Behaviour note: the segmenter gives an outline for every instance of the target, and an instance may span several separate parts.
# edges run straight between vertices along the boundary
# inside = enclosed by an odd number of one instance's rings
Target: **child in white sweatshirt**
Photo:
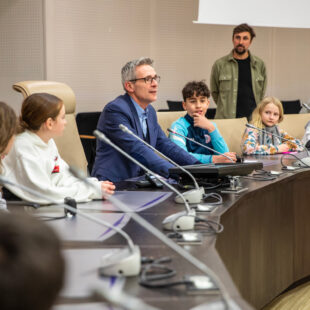
[[[4,175],[13,182],[29,187],[39,192],[46,197],[62,203],[65,197],[72,197],[78,202],[88,201],[92,199],[102,198],[102,194],[113,194],[115,187],[110,181],[99,181],[95,178],[89,178],[89,181],[93,183],[96,187],[90,187],[82,181],[72,176],[65,161],[60,156],[58,150],[53,138],[62,135],[66,124],[64,104],[60,99],[53,95],[45,93],[37,93],[31,95],[25,99],[22,105],[20,119],[20,132],[17,136],[13,147],[10,153],[3,161],[4,171]],[[35,196],[12,186],[7,186],[15,195],[25,200],[42,204],[50,203],[49,201],[35,197]]]

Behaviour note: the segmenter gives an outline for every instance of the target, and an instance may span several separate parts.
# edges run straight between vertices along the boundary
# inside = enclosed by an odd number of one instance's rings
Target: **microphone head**
[[[93,131],[93,135],[100,140],[106,142],[104,143],[110,144],[111,142],[106,136],[106,135],[101,132],[100,131],[96,129],[96,130]]]
[[[310,109],[309,105],[303,102],[300,104],[309,111],[310,111]]]
[[[126,126],[122,124],[120,124],[119,127],[123,132],[126,132],[130,134],[133,134],[133,132]]]
[[[119,124],[119,128],[123,131],[125,132],[127,128],[127,127],[122,124]]]
[[[100,131],[96,129],[96,130],[93,131],[93,135],[97,138],[100,138],[101,134],[101,132]]]

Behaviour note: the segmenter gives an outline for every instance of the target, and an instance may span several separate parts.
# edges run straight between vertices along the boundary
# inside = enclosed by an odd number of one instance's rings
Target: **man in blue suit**
[[[137,135],[180,165],[189,165],[199,163],[196,159],[174,144],[171,140],[167,138],[157,122],[156,112],[151,105],[157,98],[157,94],[160,78],[157,74],[153,66],[153,61],[149,58],[141,58],[128,62],[122,69],[122,83],[125,90],[126,94],[120,96],[106,105],[102,112],[98,122],[97,129],[102,132],[114,143],[151,170],[165,177],[169,176],[168,169],[173,166],[158,155],[148,147],[131,135],[124,133],[118,128],[121,123],[126,126]],[[115,182],[142,175],[144,172],[135,164],[130,161],[109,145],[97,140],[97,145],[96,156],[92,174],[100,180],[108,180]]]

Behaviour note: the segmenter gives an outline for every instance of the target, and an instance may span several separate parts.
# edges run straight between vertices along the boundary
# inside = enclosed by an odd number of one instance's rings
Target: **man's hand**
[[[222,155],[213,155],[212,158],[212,162],[215,163],[229,163],[236,162],[237,158],[236,157],[236,153],[234,152],[225,152],[227,153],[223,153],[227,156],[232,159],[232,161],[230,160],[226,157]]]

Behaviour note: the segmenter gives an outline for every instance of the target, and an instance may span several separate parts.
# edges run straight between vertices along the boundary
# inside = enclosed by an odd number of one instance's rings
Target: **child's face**
[[[261,115],[263,124],[268,127],[269,127],[273,126],[277,124],[280,116],[279,108],[274,104],[272,103],[268,103],[263,110]]]
[[[209,101],[207,97],[203,96],[196,96],[196,92],[192,97],[188,98],[187,98],[185,102],[183,102],[183,107],[191,117],[194,117],[196,115],[202,115],[204,116],[207,110],[209,105]]]
[[[61,136],[62,135],[64,130],[67,123],[66,119],[65,118],[65,109],[64,105],[63,105],[60,111],[55,120],[53,120],[53,125],[52,129],[53,133],[53,137]]]

